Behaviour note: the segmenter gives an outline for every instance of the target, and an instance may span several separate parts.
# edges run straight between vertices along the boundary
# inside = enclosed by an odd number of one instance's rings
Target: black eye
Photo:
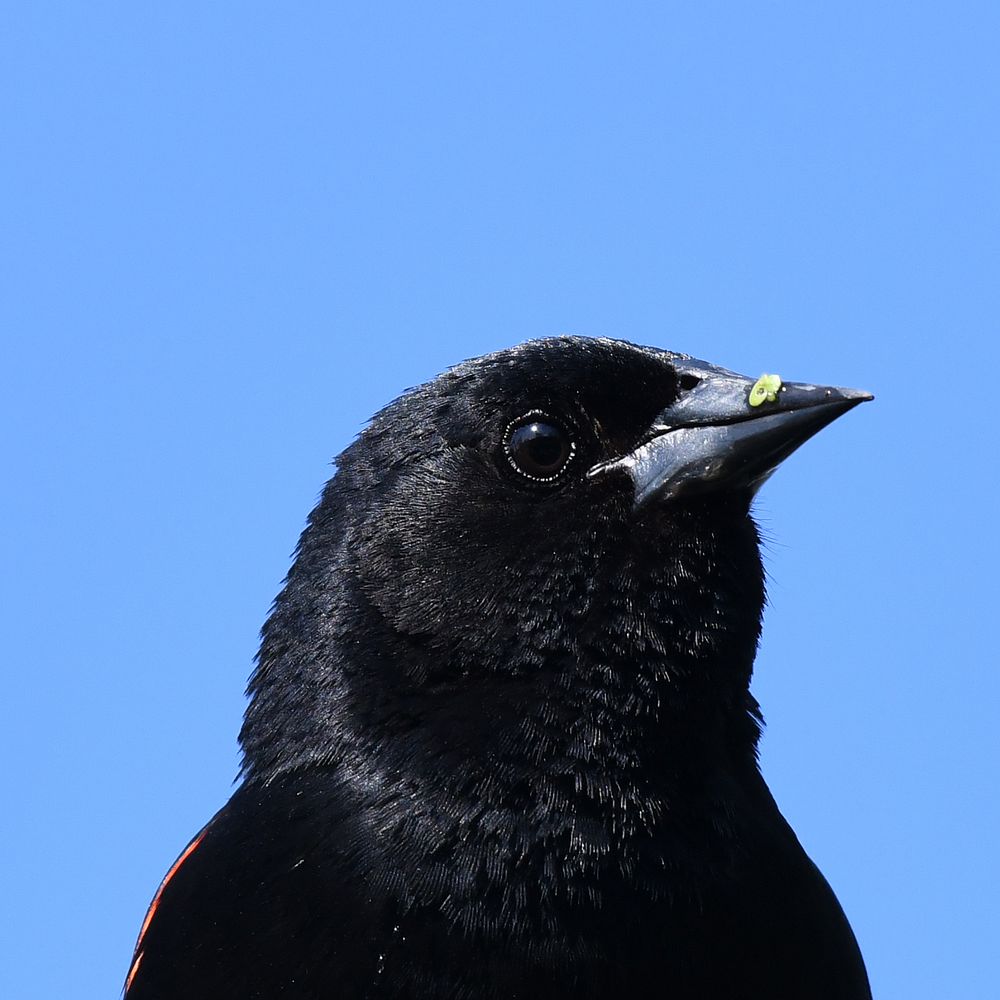
[[[529,414],[509,424],[505,436],[505,450],[511,465],[524,476],[535,481],[550,482],[556,480],[567,466],[574,453],[575,447],[567,432],[560,426],[542,414]]]

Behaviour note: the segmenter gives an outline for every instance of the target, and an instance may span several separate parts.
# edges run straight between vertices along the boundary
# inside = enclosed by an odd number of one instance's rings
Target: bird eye
[[[568,465],[575,451],[575,445],[565,430],[543,414],[531,413],[513,422],[508,426],[505,436],[505,450],[510,464],[522,475],[531,480],[548,483],[556,480]]]

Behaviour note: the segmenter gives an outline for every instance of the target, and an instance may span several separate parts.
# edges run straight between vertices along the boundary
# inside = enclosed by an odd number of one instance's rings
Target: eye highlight
[[[532,412],[511,422],[506,429],[504,437],[504,449],[511,466],[524,477],[535,482],[551,483],[557,480],[569,464],[575,452],[576,446],[565,429],[542,412]]]

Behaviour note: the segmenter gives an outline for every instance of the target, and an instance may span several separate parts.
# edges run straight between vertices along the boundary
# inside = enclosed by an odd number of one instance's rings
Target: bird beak
[[[765,375],[755,380],[694,359],[676,358],[671,360],[681,388],[678,400],[660,413],[643,442],[630,453],[590,469],[590,477],[624,469],[633,480],[636,508],[651,499],[746,488],[753,494],[786,457],[825,426],[859,403],[873,399],[872,394],[859,390],[782,382],[777,375]]]

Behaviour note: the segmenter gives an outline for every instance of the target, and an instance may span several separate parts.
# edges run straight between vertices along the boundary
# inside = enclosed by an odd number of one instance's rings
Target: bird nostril
[[[681,389],[687,391],[695,388],[700,383],[701,379],[695,375],[689,374],[681,374],[679,381],[679,385]]]

